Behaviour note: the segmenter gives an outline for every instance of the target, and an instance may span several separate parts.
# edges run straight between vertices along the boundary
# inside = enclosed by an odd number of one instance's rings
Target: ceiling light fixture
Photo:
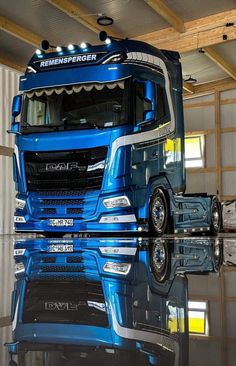
[[[197,82],[197,79],[193,78],[192,77],[190,74],[188,78],[184,80],[186,83],[193,84]]]
[[[108,26],[112,25],[114,21],[113,20],[111,17],[107,17],[106,15],[101,15],[103,16],[99,16],[97,20],[97,23],[102,26]]]

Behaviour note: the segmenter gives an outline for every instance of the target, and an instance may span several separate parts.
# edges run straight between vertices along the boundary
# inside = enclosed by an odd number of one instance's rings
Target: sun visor
[[[67,94],[78,93],[82,91],[83,90],[87,91],[91,91],[92,89],[101,90],[105,88],[106,87],[109,89],[113,89],[117,87],[124,89],[124,81],[117,81],[119,82],[103,83],[98,83],[84,84],[74,85],[69,87],[65,86],[65,87],[50,88],[35,90],[26,93],[27,97],[31,98],[34,96],[41,97],[39,96],[45,95],[49,96],[53,94],[54,93],[58,95],[62,94],[64,92]]]

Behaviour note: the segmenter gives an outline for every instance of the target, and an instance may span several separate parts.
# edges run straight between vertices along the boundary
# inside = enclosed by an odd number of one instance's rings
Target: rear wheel
[[[149,220],[150,232],[151,234],[160,236],[167,232],[168,216],[168,206],[166,197],[164,193],[161,189],[157,189],[153,194],[151,198],[150,205],[150,216]]]
[[[219,238],[216,238],[214,241],[212,246],[213,254],[214,268],[215,272],[218,272],[223,263],[223,247],[222,243]]]
[[[211,217],[210,234],[212,235],[216,235],[220,232],[221,226],[221,210],[220,203],[217,198],[218,197],[214,197],[212,198],[211,211]]]
[[[170,268],[170,250],[168,246],[168,242],[165,241],[160,239],[157,239],[153,245],[151,249],[151,266],[152,272],[155,278],[159,283],[163,282],[169,278]]]

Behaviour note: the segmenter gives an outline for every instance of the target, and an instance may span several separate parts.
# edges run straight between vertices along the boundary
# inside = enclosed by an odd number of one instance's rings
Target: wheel
[[[211,211],[211,217],[210,234],[212,235],[216,235],[220,232],[221,226],[221,209],[220,204],[216,196],[212,198]]]
[[[170,250],[166,241],[157,238],[151,249],[151,268],[154,276],[157,281],[161,283],[168,279],[169,278],[170,268],[170,261],[171,259],[170,254]]]
[[[168,206],[165,194],[164,193],[161,189],[157,189],[153,194],[151,198],[150,205],[150,216],[149,220],[150,232],[151,234],[160,236],[167,232],[168,214]]]
[[[213,253],[212,257],[213,257],[214,268],[215,272],[218,272],[223,263],[223,245],[220,239],[215,239],[212,246]]]

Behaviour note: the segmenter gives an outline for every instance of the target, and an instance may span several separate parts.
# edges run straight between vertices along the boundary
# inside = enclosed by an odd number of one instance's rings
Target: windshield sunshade
[[[129,105],[129,87],[130,83],[127,80],[113,83],[104,83],[82,84],[57,88],[53,88],[36,90],[26,94],[24,98],[21,128],[21,133],[44,132],[68,130],[97,128],[102,129],[127,124],[129,121],[129,115],[128,111]]]

